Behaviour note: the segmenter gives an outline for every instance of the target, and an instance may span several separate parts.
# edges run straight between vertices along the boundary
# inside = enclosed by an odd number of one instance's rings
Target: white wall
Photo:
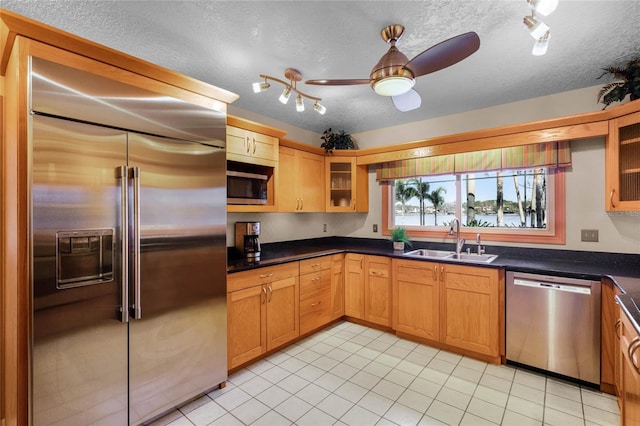
[[[605,212],[604,167],[604,137],[572,142],[572,167],[566,173],[567,199],[567,226],[566,245],[525,245],[529,247],[625,253],[640,253],[640,212],[610,215]],[[595,102],[599,88],[593,87],[435,119],[354,135],[362,148],[389,145],[443,135],[583,113],[601,109]],[[228,213],[228,245],[233,246],[233,224],[237,221],[262,221],[262,243],[330,236],[343,236],[381,238],[381,188],[375,181],[375,173],[370,169],[369,178],[369,213],[323,213],[309,214],[287,213],[265,213],[261,214],[239,213]],[[234,109],[232,114],[288,131],[287,137],[316,146],[320,145],[319,135],[267,118]],[[598,229],[600,242],[596,243],[585,243],[580,241],[580,229]],[[372,224],[378,224],[379,233],[372,233]],[[327,224],[327,232],[323,232],[323,224]]]

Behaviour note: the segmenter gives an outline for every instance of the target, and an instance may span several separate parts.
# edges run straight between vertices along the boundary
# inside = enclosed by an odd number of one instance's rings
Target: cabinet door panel
[[[447,265],[444,269],[443,278],[444,320],[442,334],[444,343],[483,354],[494,356],[499,356],[499,328],[498,271],[489,269],[464,266]]]
[[[391,326],[391,314],[390,316],[391,304],[390,258],[375,256],[366,256],[365,261],[365,266],[367,273],[365,287],[365,320],[382,325]]]
[[[228,367],[232,368],[258,356],[266,351],[265,312],[264,306],[266,302],[266,296],[263,290],[263,285],[233,292],[227,294],[228,326]]]
[[[299,336],[299,287],[298,282],[299,278],[296,276],[265,285],[267,289],[266,318],[267,316],[267,350],[270,350],[294,339]]]
[[[438,265],[424,262],[400,260],[394,259],[393,306],[394,323],[393,328],[397,331],[432,340],[439,340],[440,321],[438,269]]]
[[[331,319],[336,319],[345,315],[345,303],[344,280],[344,255],[341,254],[332,256],[331,281]]]
[[[226,147],[227,153],[239,155],[244,156],[248,156],[249,152],[250,132],[244,130],[229,126],[227,126],[226,133]]]
[[[360,319],[364,319],[364,256],[355,254],[347,254],[345,258],[345,315]]]
[[[278,138],[258,133],[252,132],[250,136],[250,155],[253,157],[268,160],[278,161]]]
[[[297,183],[299,188],[298,192],[301,200],[300,205],[300,211],[307,212],[324,212],[325,208],[324,157],[320,155],[301,151],[298,154],[298,164]]]
[[[297,176],[296,161],[296,151],[287,147],[279,147],[278,175],[278,185],[276,194],[277,206],[279,212],[292,212],[296,211],[299,204],[298,199],[296,180]]]

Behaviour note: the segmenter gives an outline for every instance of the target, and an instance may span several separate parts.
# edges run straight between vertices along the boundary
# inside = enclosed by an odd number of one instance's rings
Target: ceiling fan
[[[381,32],[381,36],[384,41],[392,45],[373,68],[368,79],[330,79],[306,80],[305,84],[338,86],[345,85],[370,84],[376,93],[385,96],[391,96],[393,102],[397,109],[403,112],[418,108],[421,104],[421,97],[413,88],[416,77],[432,73],[455,64],[474,53],[480,46],[479,36],[474,32],[464,33],[441,42],[425,50],[410,60],[395,47],[396,43],[403,34],[405,28],[401,25],[391,25],[384,28]]]

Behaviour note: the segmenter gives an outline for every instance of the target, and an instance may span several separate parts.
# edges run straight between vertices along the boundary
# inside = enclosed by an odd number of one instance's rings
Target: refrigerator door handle
[[[121,305],[120,309],[121,313],[121,322],[125,323],[129,322],[129,313],[128,309],[129,303],[128,278],[129,268],[127,252],[128,254],[128,202],[127,198],[128,188],[128,175],[126,166],[119,166],[116,170],[116,175],[120,182],[120,206],[121,224],[120,241],[121,245],[120,249],[121,255],[121,274],[120,278],[121,292]]]
[[[133,210],[132,236],[133,240],[133,294],[132,315],[134,319],[141,319],[142,315],[141,306],[140,269],[140,167],[131,167],[129,170],[133,188],[132,206]]]

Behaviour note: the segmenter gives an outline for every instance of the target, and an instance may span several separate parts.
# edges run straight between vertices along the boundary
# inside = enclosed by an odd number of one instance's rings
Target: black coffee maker
[[[259,240],[260,230],[260,222],[235,222],[235,246],[249,261],[260,261],[260,244]]]

